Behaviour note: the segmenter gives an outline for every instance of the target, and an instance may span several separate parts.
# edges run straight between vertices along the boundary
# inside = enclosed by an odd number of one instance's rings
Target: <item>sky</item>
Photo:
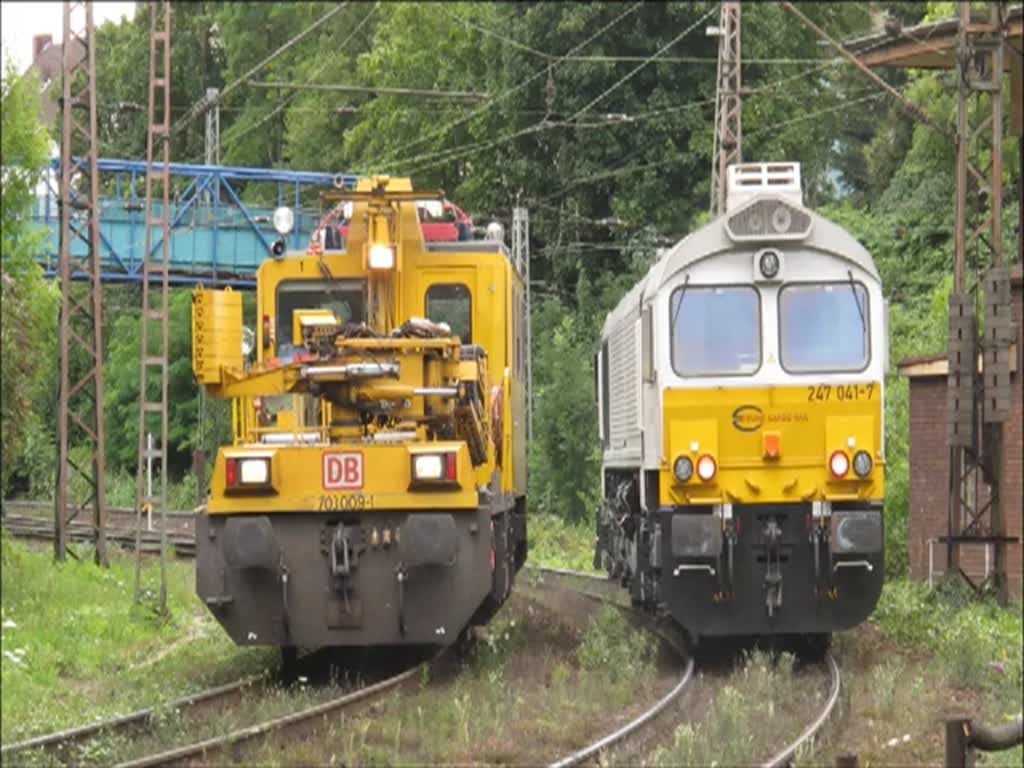
[[[32,39],[35,34],[52,34],[54,44],[62,41],[63,3],[55,1],[47,2],[21,2],[14,0],[3,0],[0,4],[0,28],[2,32],[2,48],[4,61],[9,55],[20,72],[24,71],[32,61]],[[136,2],[104,1],[93,3],[94,24],[98,27],[106,20],[118,21],[123,15],[132,16]],[[75,21],[85,16],[81,10],[76,12]]]

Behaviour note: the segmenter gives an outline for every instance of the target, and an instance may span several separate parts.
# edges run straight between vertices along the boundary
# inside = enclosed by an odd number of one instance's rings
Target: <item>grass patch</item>
[[[882,631],[900,643],[933,653],[942,663],[945,677],[951,685],[987,692],[1004,701],[1015,717],[1020,712],[1022,676],[1022,641],[1024,629],[1020,604],[1003,609],[992,599],[977,600],[966,585],[957,580],[948,580],[931,590],[924,584],[906,581],[888,582],[872,619]]]
[[[592,524],[584,523],[573,524],[559,517],[548,514],[530,514],[528,530],[529,553],[528,562],[533,565],[576,570],[589,571],[593,570],[595,532]]]
[[[194,594],[194,563],[185,560],[168,562],[168,620],[157,615],[154,600],[159,584],[159,562],[151,557],[144,560],[142,583],[149,597],[141,604],[134,601],[134,558],[113,546],[109,570],[93,565],[91,549],[76,545],[81,562],[54,563],[49,545],[26,544],[3,535],[0,539],[2,550],[2,670],[2,738],[5,743],[138,709],[249,674],[276,663],[272,649],[237,649]]]
[[[663,693],[655,678],[654,643],[644,631],[630,627],[617,609],[598,613],[585,631],[566,626],[559,613],[541,608],[518,590],[465,657],[445,669],[423,678],[417,691],[391,695],[368,713],[331,720],[317,738],[301,743],[267,743],[248,756],[254,764],[322,765],[544,764],[610,729],[610,714],[641,706]]]
[[[649,757],[645,764],[661,766],[692,765],[743,765],[766,758],[784,746],[786,742],[797,734],[800,724],[809,718],[801,710],[808,702],[793,694],[795,690],[804,690],[814,706],[820,706],[824,692],[818,692],[818,699],[809,695],[808,683],[795,679],[794,668],[795,658],[790,654],[772,655],[762,651],[754,651],[745,655],[737,670],[729,676],[712,700],[703,716],[684,723],[675,729],[668,744],[657,749]]]

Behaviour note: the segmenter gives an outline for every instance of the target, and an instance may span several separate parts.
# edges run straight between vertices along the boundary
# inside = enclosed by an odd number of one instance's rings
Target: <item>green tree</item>
[[[31,453],[37,459],[48,452],[46,445],[38,446],[42,431],[34,404],[47,401],[53,396],[46,392],[56,335],[57,294],[44,280],[42,270],[33,258],[46,233],[31,221],[37,201],[35,190],[49,157],[49,144],[46,132],[40,122],[39,84],[35,76],[18,76],[11,61],[5,61],[0,108],[2,119],[0,162],[2,169],[2,218],[0,224],[3,257],[0,263],[0,288],[2,292],[2,320],[0,324],[0,349],[3,353],[0,368],[0,421],[2,425],[2,460],[0,464],[0,490],[6,492],[12,475]]]

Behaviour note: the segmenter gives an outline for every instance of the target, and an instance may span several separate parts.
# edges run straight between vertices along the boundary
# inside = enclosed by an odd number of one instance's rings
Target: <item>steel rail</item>
[[[549,768],[566,768],[577,765],[625,739],[640,729],[657,716],[682,695],[693,678],[694,662],[692,656],[687,659],[686,665],[678,682],[660,700],[629,722],[612,732],[584,747],[550,764]],[[594,573],[547,567],[529,567],[529,570],[542,575],[551,575],[568,580],[573,579],[598,583],[612,587],[617,587],[616,583],[601,575]],[[682,656],[686,652],[680,643],[655,626],[649,626],[650,630]],[[615,605],[620,608],[632,609],[606,595],[599,595],[583,591],[579,591],[582,595]]]
[[[841,679],[839,667],[833,656],[829,654],[825,659],[830,669],[832,686],[829,698],[822,710],[812,723],[790,744],[783,750],[762,764],[762,768],[780,768],[791,764],[794,756],[799,748],[813,737],[826,721],[832,712],[838,699],[841,686]]]
[[[688,661],[682,676],[677,684],[660,700],[654,705],[636,718],[610,734],[575,752],[555,762],[550,764],[550,768],[566,768],[577,765],[607,748],[619,742],[639,729],[659,714],[682,694],[692,679],[694,664],[692,656]]]
[[[428,661],[414,666],[396,675],[334,699],[273,719],[238,729],[230,733],[159,753],[120,763],[117,768],[148,768],[180,763],[198,757],[206,760],[225,749],[233,747],[274,732],[279,732],[349,706],[387,691],[413,678],[426,665],[433,663],[441,654]]]
[[[149,707],[127,714],[35,737],[0,747],[0,753],[5,761],[15,754],[27,750],[40,748],[50,752],[66,749],[84,741],[102,732],[113,731],[120,731],[148,724],[159,709],[178,710],[191,708],[200,705],[208,705],[212,702],[234,696],[267,678],[265,674],[255,675],[182,697],[164,704]]]

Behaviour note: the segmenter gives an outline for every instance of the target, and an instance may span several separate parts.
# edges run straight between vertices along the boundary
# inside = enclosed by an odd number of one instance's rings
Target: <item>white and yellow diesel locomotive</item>
[[[282,646],[287,663],[298,646],[447,645],[470,624],[485,622],[504,601],[526,556],[526,468],[524,439],[525,293],[523,278],[500,239],[441,242],[425,240],[419,214],[424,199],[440,200],[440,195],[413,191],[408,179],[377,177],[360,181],[356,191],[332,194],[329,199],[352,208],[344,244],[330,215],[309,250],[286,253],[283,238],[258,270],[255,360],[242,359],[242,304],[239,293],[199,289],[193,303],[193,370],[210,395],[233,402],[234,442],[218,450],[208,503],[197,518],[197,592],[236,643]],[[275,211],[275,226],[282,235],[291,231],[292,211]]]
[[[884,492],[883,394],[887,357],[887,316],[879,274],[869,253],[846,230],[803,207],[798,164],[770,163],[730,167],[727,211],[665,252],[609,315],[603,329],[595,368],[603,457],[604,505],[599,516],[595,563],[628,588],[635,603],[663,607],[694,637],[780,635],[828,637],[830,632],[856,625],[870,615],[881,593],[884,571],[882,499]]]

